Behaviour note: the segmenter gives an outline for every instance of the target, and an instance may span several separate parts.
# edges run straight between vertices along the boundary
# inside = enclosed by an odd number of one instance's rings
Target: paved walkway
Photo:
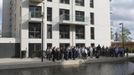
[[[79,65],[85,63],[90,63],[105,62],[110,62],[121,61],[125,61],[128,59],[125,57],[117,57],[119,58],[113,57],[101,57],[97,59],[98,58],[92,58],[88,57],[88,59],[84,60],[83,59],[69,60],[65,61],[65,60],[56,61],[56,62],[49,61],[45,59],[44,58],[44,63],[43,61],[42,63],[40,58],[31,58],[33,59],[29,58],[20,59],[18,58],[19,59],[13,58],[6,58],[0,59],[0,69],[11,69],[24,68],[28,68],[39,67],[54,66],[59,65],[63,66],[72,65]],[[134,59],[134,54],[129,54],[129,58],[130,58]]]

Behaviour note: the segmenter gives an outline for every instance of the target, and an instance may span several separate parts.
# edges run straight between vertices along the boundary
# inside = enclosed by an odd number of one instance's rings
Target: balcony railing
[[[86,25],[89,24],[89,17],[79,16],[75,16],[75,21],[72,17],[73,20],[70,20],[70,15],[66,14],[62,15],[61,16],[60,14],[59,19],[60,24],[65,24],[63,23],[68,24],[74,24],[78,25],[78,24],[82,25]]]
[[[30,13],[30,17],[33,18],[41,18],[41,11],[31,11]]]
[[[43,0],[28,0],[31,2],[41,3]]]
[[[85,17],[80,15],[76,15],[75,18],[76,22],[77,21],[85,22]]]
[[[60,15],[60,20],[70,20],[70,15],[68,14],[62,14],[64,15]]]

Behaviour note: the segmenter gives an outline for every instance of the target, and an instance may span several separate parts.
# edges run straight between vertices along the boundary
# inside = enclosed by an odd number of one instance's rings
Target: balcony
[[[36,3],[40,3],[44,0],[30,0],[28,1]]]
[[[31,21],[37,22],[35,21],[40,22],[42,21],[42,18],[41,11],[36,11],[32,12],[32,10],[29,14],[30,20]]]
[[[64,14],[66,15],[60,15],[59,20],[60,24],[66,24],[79,25],[88,25],[89,23],[89,17],[76,16],[75,21],[74,20],[70,20],[70,15]]]

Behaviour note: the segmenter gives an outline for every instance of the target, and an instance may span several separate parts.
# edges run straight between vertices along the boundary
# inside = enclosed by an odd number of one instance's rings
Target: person
[[[45,57],[49,60],[51,60],[52,56],[52,50],[49,46],[46,50],[46,53],[47,57]]]
[[[67,60],[68,60],[69,52],[69,46],[68,48],[64,48],[64,59]]]
[[[93,55],[93,47],[90,47],[90,56],[92,59]]]
[[[96,58],[99,58],[101,49],[101,46],[99,44],[96,48]]]
[[[116,47],[115,50],[115,57],[118,57],[119,49],[119,47]]]
[[[53,62],[55,62],[56,56],[56,49],[57,48],[53,47],[52,52],[52,58]]]

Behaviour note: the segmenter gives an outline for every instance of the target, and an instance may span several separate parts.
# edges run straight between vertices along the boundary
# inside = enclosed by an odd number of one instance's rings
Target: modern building
[[[10,38],[14,38],[14,42],[15,46],[20,47],[13,52],[17,52],[26,51],[26,56],[29,57],[36,56],[38,51],[43,47],[43,51],[44,50],[48,47],[54,46],[57,47],[78,46],[87,46],[87,47],[92,45],[96,46],[99,44],[102,46],[109,46],[111,45],[111,41],[110,37],[111,33],[110,28],[110,1],[108,0],[57,0],[3,0],[3,17],[2,36],[5,37]]]

